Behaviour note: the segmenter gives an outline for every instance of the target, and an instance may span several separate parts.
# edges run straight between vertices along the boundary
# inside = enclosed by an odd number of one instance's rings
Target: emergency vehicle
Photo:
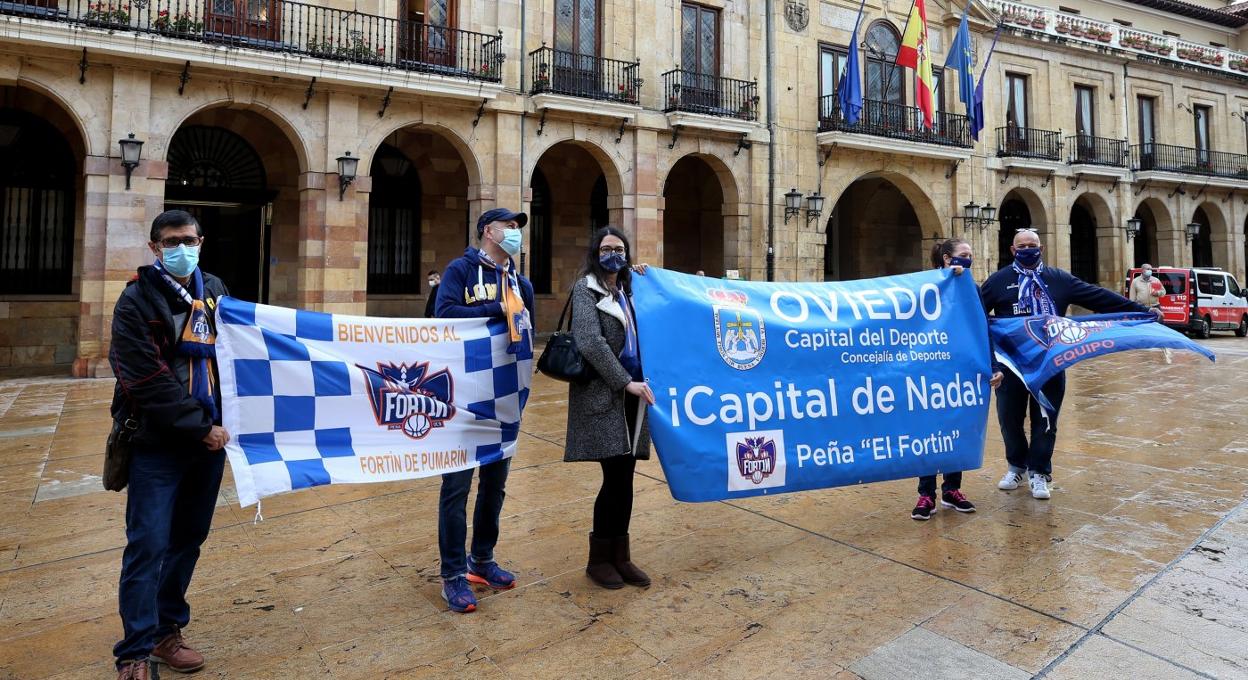
[[[1208,338],[1211,332],[1217,330],[1231,330],[1241,337],[1248,335],[1248,289],[1242,289],[1234,276],[1218,268],[1180,268],[1161,266],[1153,268],[1153,275],[1165,289],[1160,301],[1164,323],[1168,326],[1201,338]],[[1130,284],[1141,273],[1138,267],[1128,271],[1124,294],[1129,296]]]

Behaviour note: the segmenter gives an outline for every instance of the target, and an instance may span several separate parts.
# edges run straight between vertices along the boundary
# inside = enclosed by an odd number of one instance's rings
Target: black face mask
[[[627,267],[627,259],[624,254],[612,252],[605,255],[600,255],[599,264],[607,272],[615,273],[620,271]]]
[[[1030,247],[1026,248],[1017,248],[1014,254],[1014,258],[1016,262],[1025,267],[1031,268],[1040,262],[1042,251],[1040,247]]]

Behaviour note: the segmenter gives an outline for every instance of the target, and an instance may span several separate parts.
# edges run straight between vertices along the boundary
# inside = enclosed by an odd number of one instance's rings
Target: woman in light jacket
[[[654,404],[654,396],[643,378],[630,285],[630,247],[625,234],[610,225],[594,233],[579,278],[571,293],[572,318],[571,331],[582,357],[595,371],[597,376],[586,384],[570,384],[565,461],[597,461],[602,468],[603,482],[595,502],[586,574],[603,588],[616,589],[626,584],[642,587],[650,585],[650,578],[630,560],[628,531],[632,507],[635,460],[649,458],[650,437],[645,420],[645,404]]]

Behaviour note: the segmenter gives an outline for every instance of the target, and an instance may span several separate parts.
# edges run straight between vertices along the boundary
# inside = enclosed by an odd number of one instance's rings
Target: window
[[[1199,293],[1205,295],[1223,295],[1226,291],[1225,279],[1222,275],[1206,274],[1197,274],[1197,282]]]
[[[1027,76],[1018,74],[1006,73],[1007,84],[1006,93],[1007,98],[1006,107],[1006,127],[1021,128],[1028,128],[1028,121]]]
[[[1199,158],[1203,162],[1208,162],[1208,152],[1210,148],[1210,129],[1209,125],[1210,115],[1210,107],[1201,105],[1193,106],[1195,146],[1201,153]]]
[[[944,72],[942,67],[933,67],[933,89],[935,104],[935,111],[939,113],[945,111],[943,94]]]
[[[599,55],[599,0],[555,0],[555,49],[582,55]]]
[[[866,51],[866,77],[864,98],[899,105],[905,105],[906,101],[903,84],[906,80],[903,68],[895,66],[895,61],[900,45],[900,36],[892,26],[885,22],[877,22],[868,29],[864,43]]]
[[[682,22],[681,45],[681,97],[683,105],[700,107],[696,110],[716,111],[720,109],[719,98],[719,15],[717,10],[685,2],[681,8]]]
[[[1145,152],[1151,152],[1151,145],[1155,143],[1155,111],[1156,101],[1154,97],[1142,96],[1137,98],[1138,106],[1138,139],[1140,144],[1145,146]]]
[[[1230,294],[1234,297],[1242,297],[1243,293],[1237,282],[1233,276],[1227,275],[1226,280]]]
[[[1165,289],[1167,295],[1173,295],[1185,293],[1187,282],[1185,274],[1176,273],[1161,273],[1156,275],[1161,281]]]
[[[848,58],[847,48],[838,46],[820,45],[820,72],[819,77],[820,89],[819,93],[821,105],[820,118],[832,118],[840,105],[831,97],[837,93],[840,82],[844,74]]]
[[[1077,134],[1081,136],[1095,136],[1095,116],[1094,105],[1095,89],[1089,86],[1075,85],[1076,123]]]
[[[405,21],[400,23],[399,60],[451,66],[456,65],[456,35],[453,30],[456,16],[456,0],[405,0]]]

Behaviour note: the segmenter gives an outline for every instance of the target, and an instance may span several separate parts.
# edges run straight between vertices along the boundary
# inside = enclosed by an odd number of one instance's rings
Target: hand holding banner
[[[650,409],[650,430],[674,498],[684,501],[706,501],[904,478],[981,466],[989,396],[989,362],[985,315],[972,279],[945,270],[867,280],[833,283],[756,283],[716,280],[653,268],[633,279],[643,364],[658,403]]]

